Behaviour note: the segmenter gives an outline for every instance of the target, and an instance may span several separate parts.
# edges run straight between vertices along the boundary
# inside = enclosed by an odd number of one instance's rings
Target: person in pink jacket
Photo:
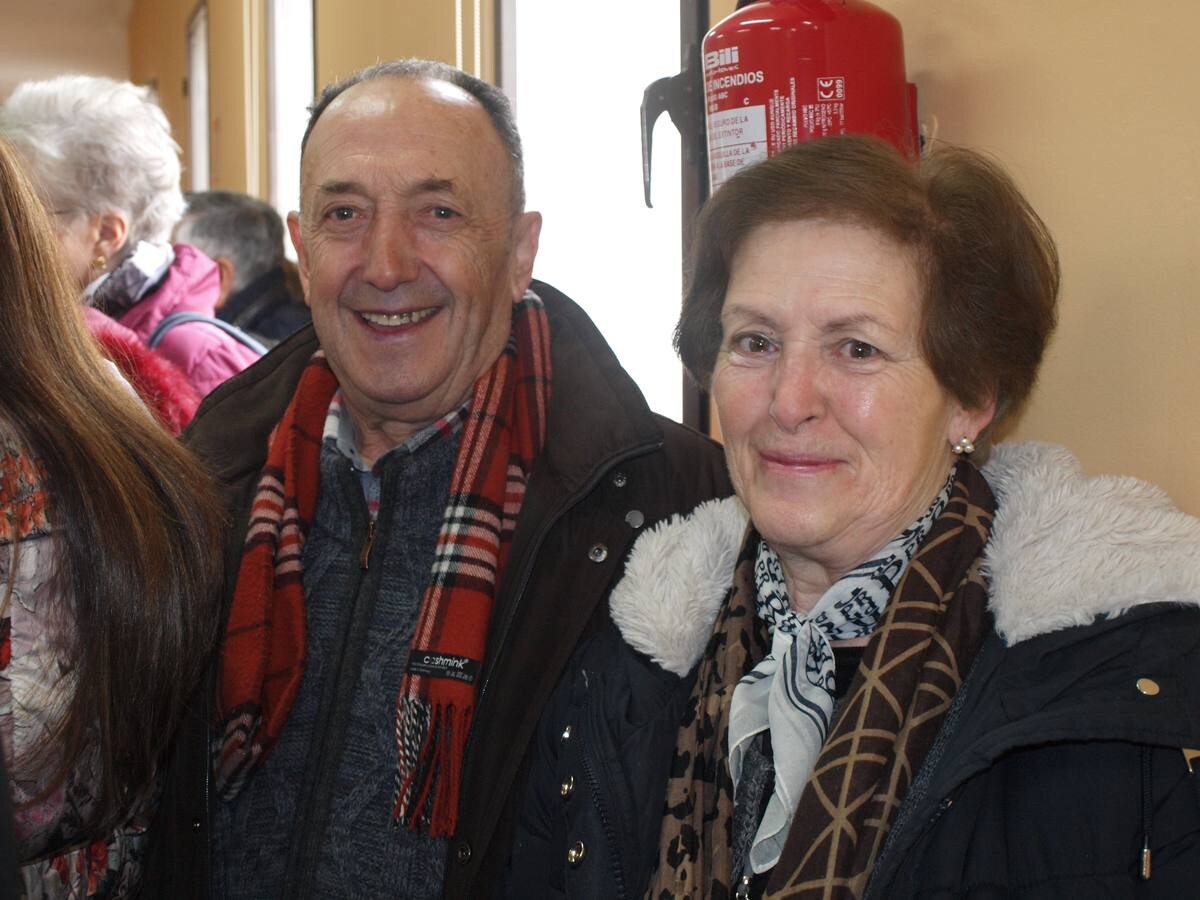
[[[73,75],[20,84],[0,109],[0,132],[15,146],[54,220],[65,262],[82,287],[86,301],[128,328],[148,345],[163,320],[175,313],[194,313],[207,320],[214,317],[220,279],[216,264],[193,247],[169,244],[169,236],[186,207],[180,188],[179,148],[171,136],[168,121],[145,87],[101,77]],[[162,356],[182,370],[201,397],[261,355],[209,321],[190,320],[171,327],[155,346]]]

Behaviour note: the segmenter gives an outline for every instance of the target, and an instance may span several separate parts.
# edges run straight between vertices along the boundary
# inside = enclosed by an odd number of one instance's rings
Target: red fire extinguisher
[[[713,28],[703,40],[703,69],[710,180],[712,191],[741,168],[768,157],[793,144],[817,137],[846,133],[872,133],[889,141],[912,157],[919,151],[915,86],[906,80],[901,26],[893,16],[864,0],[762,0],[743,5]]]

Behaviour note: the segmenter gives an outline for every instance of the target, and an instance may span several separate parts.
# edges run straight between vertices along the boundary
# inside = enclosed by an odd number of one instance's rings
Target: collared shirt
[[[381,474],[386,460],[394,454],[412,455],[436,438],[456,433],[463,428],[469,406],[469,399],[434,422],[416,432],[378,458],[373,466],[367,466],[360,453],[356,430],[346,409],[343,394],[339,388],[335,392],[326,415],[322,441],[347,459],[360,479],[371,520],[376,520],[380,501]]]

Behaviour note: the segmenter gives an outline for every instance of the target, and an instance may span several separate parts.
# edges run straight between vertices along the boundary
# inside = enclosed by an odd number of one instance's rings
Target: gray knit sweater
[[[428,579],[459,440],[457,433],[436,438],[412,454],[395,451],[383,461],[381,503],[367,570],[360,567],[368,519],[361,484],[345,458],[327,444],[321,452],[322,480],[316,515],[303,552],[307,628],[306,669],[295,705],[274,751],[232,803],[215,802],[214,895],[235,898],[364,896],[441,897],[447,841],[415,835],[391,822],[397,760],[395,730],[396,700],[422,595]]]

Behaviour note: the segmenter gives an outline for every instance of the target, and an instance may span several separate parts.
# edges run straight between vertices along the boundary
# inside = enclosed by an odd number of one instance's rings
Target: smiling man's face
[[[368,461],[460,404],[501,352],[510,332],[511,310],[529,284],[541,217],[513,209],[510,159],[486,112],[474,97],[446,82],[384,77],[349,88],[329,105],[311,131],[302,166],[302,213],[288,219],[317,336],[341,387]]]

